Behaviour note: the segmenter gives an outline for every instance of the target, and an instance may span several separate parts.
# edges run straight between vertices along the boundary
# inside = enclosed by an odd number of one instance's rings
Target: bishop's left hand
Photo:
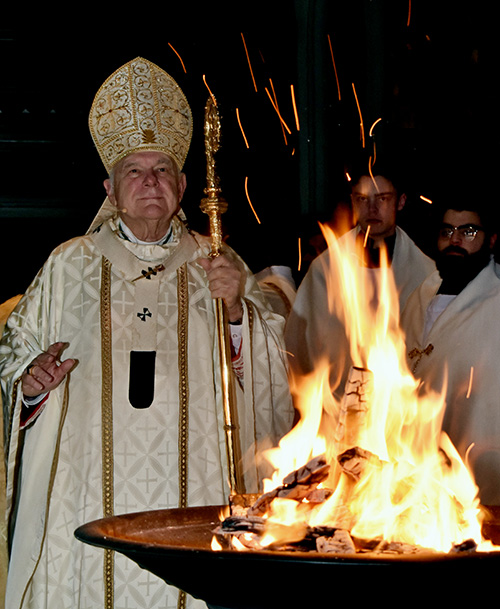
[[[206,272],[212,297],[215,299],[221,297],[224,301],[227,309],[229,321],[233,322],[241,319],[243,312],[241,298],[243,294],[244,274],[240,264],[224,255],[220,255],[212,259],[200,259],[199,262]]]

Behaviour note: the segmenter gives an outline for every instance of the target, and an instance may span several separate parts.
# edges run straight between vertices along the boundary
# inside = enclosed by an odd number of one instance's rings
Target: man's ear
[[[406,194],[402,194],[399,198],[397,206],[397,211],[401,211],[403,209],[406,202],[407,198]]]
[[[494,247],[497,239],[497,234],[492,234],[490,238],[490,250],[493,250]]]
[[[116,199],[114,196],[112,184],[110,179],[108,178],[104,180],[104,187],[109,200],[116,208]]]
[[[180,203],[182,199],[187,185],[187,181],[186,176],[182,171],[179,175],[178,186],[178,202]]]

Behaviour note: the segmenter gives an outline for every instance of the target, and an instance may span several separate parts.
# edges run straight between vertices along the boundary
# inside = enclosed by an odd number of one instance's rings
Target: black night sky
[[[459,3],[424,0],[299,0],[252,2],[170,3],[125,9],[120,5],[112,11],[73,2],[70,8],[25,8],[4,16],[0,25],[0,133],[1,175],[0,204],[2,275],[0,301],[24,290],[55,245],[85,231],[104,197],[104,171],[90,137],[86,120],[94,95],[108,75],[138,54],[160,65],[178,81],[193,109],[195,134],[185,169],[189,181],[184,207],[194,229],[205,231],[205,218],[198,209],[206,181],[202,131],[204,108],[208,95],[203,76],[219,103],[222,125],[222,147],[217,160],[223,195],[230,206],[224,218],[228,240],[255,272],[270,264],[287,264],[295,270],[298,257],[297,242],[317,220],[327,219],[346,196],[345,165],[364,146],[355,92],[363,120],[365,149],[397,156],[405,170],[409,200],[403,223],[410,234],[425,247],[425,228],[430,207],[418,197],[456,191],[461,179],[478,179],[482,190],[495,176],[497,151],[496,78],[498,62],[494,3]],[[274,96],[290,133],[281,124],[267,92]],[[295,121],[290,85],[294,87],[300,131]],[[245,181],[260,224],[250,209],[245,191]],[[243,40],[246,44],[256,84],[252,80]],[[248,142],[247,148],[237,120],[236,109]],[[488,191],[495,206],[495,190]],[[369,129],[379,119],[370,138]]]

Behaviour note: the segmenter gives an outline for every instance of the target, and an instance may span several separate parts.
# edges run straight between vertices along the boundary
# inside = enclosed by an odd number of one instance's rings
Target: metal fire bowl
[[[205,602],[210,606],[231,609],[319,608],[336,606],[340,603],[383,602],[390,606],[423,602],[444,602],[472,602],[493,601],[492,595],[497,590],[500,573],[500,552],[477,552],[457,554],[430,553],[400,556],[382,556],[373,554],[335,555],[303,552],[239,551],[232,550],[212,551],[210,545],[223,505],[133,513],[98,520],[79,527],[75,532],[76,537],[87,544],[117,551],[172,585]],[[500,544],[500,522],[494,519],[487,524],[489,537]]]

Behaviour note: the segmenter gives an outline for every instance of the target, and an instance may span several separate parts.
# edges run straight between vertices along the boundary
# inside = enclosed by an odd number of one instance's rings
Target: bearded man
[[[500,505],[500,377],[498,369],[498,359],[500,351],[500,337],[496,327],[500,308],[500,270],[491,254],[498,235],[487,210],[474,204],[472,196],[468,197],[462,193],[463,203],[454,203],[442,213],[437,240],[436,271],[411,295],[403,312],[401,322],[406,338],[409,365],[417,378],[423,380],[420,390],[439,393],[444,390],[445,404],[443,427],[472,471],[479,489],[480,502],[484,505]]]
[[[242,455],[253,455],[259,441],[276,442],[291,426],[291,409],[282,336],[283,318],[269,311],[257,283],[241,259],[228,247],[212,260],[210,240],[189,230],[180,205],[187,182],[181,170],[188,151],[192,132],[192,112],[178,84],[155,64],[139,57],[116,70],[99,89],[90,112],[90,132],[110,177],[105,182],[107,198],[87,235],[62,244],[53,252],[8,321],[0,349],[7,460],[7,503],[10,539],[10,556],[6,602],[8,609],[28,608],[141,607],[176,607],[187,599],[123,556],[87,546],[74,537],[75,529],[87,522],[116,513],[226,503],[229,493],[217,328],[214,299],[223,298],[231,328],[236,416]],[[244,470],[246,492],[258,491],[262,472],[253,458]]]

